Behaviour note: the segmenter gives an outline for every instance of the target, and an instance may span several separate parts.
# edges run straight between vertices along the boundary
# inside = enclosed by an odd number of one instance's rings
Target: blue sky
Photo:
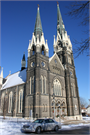
[[[26,60],[27,62],[27,52],[29,41],[32,37],[32,33],[34,32],[34,28],[36,19],[37,11],[37,4],[41,5],[40,6],[40,14],[42,25],[43,30],[45,39],[47,39],[48,44],[49,48],[49,56],[50,58],[53,54],[53,35],[57,36],[56,35],[57,21],[57,4],[55,1],[51,2],[49,1],[45,2],[41,1],[37,2],[33,1],[34,2],[26,1],[18,1],[16,2],[5,1],[1,2],[1,57],[0,66],[3,67],[3,73],[5,78],[9,73],[10,70],[12,74],[13,73],[14,73],[21,69],[21,60],[24,52],[25,52]],[[84,55],[86,54],[79,56],[78,58],[74,60],[75,64],[77,80],[78,81],[79,93],[80,97],[84,97],[88,103],[88,99],[90,99],[89,84],[89,58]],[[80,19],[75,18],[73,19],[65,14],[69,11],[66,7],[67,6],[72,2],[68,1],[59,1],[59,4],[65,28],[69,36],[70,36],[71,42],[75,39],[79,40],[87,35],[84,35],[82,31],[86,30],[85,29],[84,27],[78,25],[80,21]]]

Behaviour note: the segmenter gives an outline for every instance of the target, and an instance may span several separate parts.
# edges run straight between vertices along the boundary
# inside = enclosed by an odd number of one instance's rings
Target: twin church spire
[[[67,34],[67,30],[66,32],[65,28],[62,18],[61,13],[59,7],[59,3],[57,3],[57,35],[56,39],[54,34],[54,45],[53,43],[54,48],[54,52],[57,52],[55,53],[62,51],[64,47],[68,50],[66,51],[69,51],[71,54],[72,50],[72,46],[69,36]]]
[[[43,31],[42,28],[41,22],[39,9],[39,5],[38,4],[37,15],[35,24],[34,33],[34,34],[36,38],[38,34],[40,38],[39,40],[41,40],[41,36]]]
[[[58,34],[58,31],[61,36],[62,39],[62,30],[65,34],[65,29],[62,18],[61,13],[59,8],[59,4],[57,2],[57,32]]]
[[[28,53],[28,57],[34,54],[35,53],[43,53],[43,55],[48,56],[49,56],[49,50],[47,40],[45,42],[44,34],[42,28],[40,16],[39,6],[38,5],[37,12],[36,20],[35,24],[34,33],[32,34],[32,38],[33,39],[29,40]]]
[[[40,53],[44,52],[45,57],[46,56],[49,56],[49,50],[47,42],[47,39],[45,42],[44,34],[42,28],[41,20],[40,16],[40,12],[39,7],[38,5],[37,12],[37,13],[35,25],[34,32],[32,36],[32,38],[33,39],[29,40],[28,53],[28,57],[34,54],[35,53]],[[68,34],[67,36],[67,31],[66,33],[62,18],[61,13],[59,8],[59,4],[57,2],[57,38],[56,40],[54,35],[54,52],[60,51],[59,50],[57,46],[58,46],[58,41],[60,45],[60,41],[62,43],[64,43],[63,46],[67,44],[66,43],[67,41],[70,46],[71,49],[72,47]]]

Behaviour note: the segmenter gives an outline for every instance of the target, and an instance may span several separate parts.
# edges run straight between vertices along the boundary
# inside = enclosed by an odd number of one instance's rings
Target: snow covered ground
[[[90,120],[90,117],[82,117],[84,121],[85,120]]]
[[[26,122],[26,120],[24,118],[20,119],[19,118],[17,122],[17,118],[11,118],[7,117],[4,121],[1,116],[0,118],[0,135],[24,135],[27,133],[22,133],[20,129],[21,129],[22,125],[26,123],[30,121],[29,120]],[[81,127],[81,126],[85,126],[90,125],[90,124],[85,124],[82,123],[78,124],[74,124],[66,125],[62,125],[62,128],[59,130],[68,130],[77,129]],[[88,117],[84,117],[85,121],[86,119],[89,120],[90,120],[90,117],[86,118]]]
[[[20,129],[21,129],[22,125],[26,123],[27,122],[17,122],[19,123],[15,122],[1,122],[0,120],[0,135],[23,135],[21,134],[25,135],[27,133],[22,133]],[[85,124],[81,123],[77,125],[74,124],[70,125],[62,125],[62,128],[59,130],[70,130],[80,128],[82,126],[86,126],[89,124]]]

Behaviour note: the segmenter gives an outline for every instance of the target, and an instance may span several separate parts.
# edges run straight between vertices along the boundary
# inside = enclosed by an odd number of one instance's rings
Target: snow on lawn
[[[83,120],[90,120],[90,117],[82,117]]]
[[[4,122],[0,121],[0,135],[23,135],[21,134],[25,135],[25,133],[22,133],[20,129],[21,129],[22,125],[28,123],[26,122],[18,122],[18,123],[14,121],[12,122]],[[62,128],[59,130],[71,130],[69,129],[73,130],[72,129],[80,128],[82,126],[86,126],[89,124],[85,124],[81,123],[76,125],[75,124],[69,125],[62,125]]]
[[[23,124],[26,124],[24,123],[9,122],[1,122],[0,120],[0,135],[15,135],[16,134],[21,135],[22,134],[21,130],[20,130]],[[23,134],[24,134],[24,133],[23,132]]]

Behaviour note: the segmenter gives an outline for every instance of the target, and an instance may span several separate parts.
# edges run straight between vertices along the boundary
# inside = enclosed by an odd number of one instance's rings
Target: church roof
[[[52,59],[56,56],[59,62],[62,67],[63,71],[64,69],[64,68],[57,54],[55,52],[53,56],[49,58],[49,63],[50,63]]]
[[[25,69],[21,71],[19,71],[17,72],[8,76],[6,82],[2,85],[2,89],[1,90],[11,87],[22,84],[26,82],[26,69]]]
[[[89,104],[86,108],[86,109],[90,107],[90,106]]]

